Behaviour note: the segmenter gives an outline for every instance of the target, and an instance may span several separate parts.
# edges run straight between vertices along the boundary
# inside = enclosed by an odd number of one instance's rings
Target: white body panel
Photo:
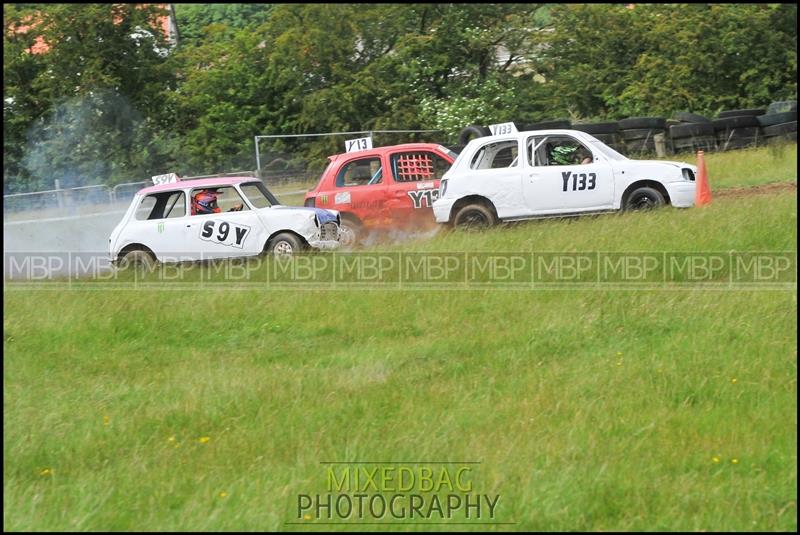
[[[696,166],[681,162],[631,160],[620,155],[589,134],[573,130],[544,130],[477,138],[469,142],[447,173],[443,177],[441,196],[432,206],[437,223],[452,222],[454,205],[458,200],[473,196],[483,197],[491,202],[500,220],[620,209],[626,190],[637,182],[648,181],[660,184],[667,193],[671,204],[678,207],[689,207],[694,205]],[[591,154],[591,161],[585,164],[555,165],[539,165],[539,160],[534,155],[539,146],[535,141],[570,137],[584,146]],[[511,143],[517,141],[517,156],[507,167],[480,169],[482,155],[495,143]]]
[[[302,237],[311,248],[334,249],[338,247],[338,223],[335,240],[327,236],[322,237],[315,209],[278,205],[261,208],[255,208],[241,191],[238,184],[222,183],[219,187],[234,187],[239,192],[249,209],[211,214],[190,215],[189,194],[194,187],[191,181],[175,183],[174,191],[183,191],[186,204],[183,216],[158,219],[136,220],[136,210],[144,197],[140,192],[136,194],[128,210],[109,238],[109,251],[112,261],[118,259],[120,253],[125,247],[135,244],[142,245],[151,250],[159,261],[169,262],[259,255],[263,252],[268,239],[279,232],[292,232]],[[327,210],[337,217],[339,212]]]

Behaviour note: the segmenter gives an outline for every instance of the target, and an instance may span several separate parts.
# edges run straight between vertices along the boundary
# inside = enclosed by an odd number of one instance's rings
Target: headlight
[[[683,177],[685,180],[694,181],[695,179],[695,175],[693,171],[691,169],[687,168],[683,168],[682,171]]]
[[[440,193],[439,198],[443,198],[446,192],[448,180],[442,180],[440,184]]]

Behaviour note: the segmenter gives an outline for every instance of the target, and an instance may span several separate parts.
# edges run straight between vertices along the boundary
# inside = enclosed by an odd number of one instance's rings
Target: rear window
[[[150,220],[182,217],[186,215],[185,196],[183,191],[173,191],[147,195],[142,200],[136,211],[135,218],[138,220]]]
[[[474,156],[470,166],[474,170],[480,170],[504,168],[517,166],[518,160],[517,156],[518,150],[518,143],[516,139],[489,143],[480,148]]]
[[[441,156],[430,152],[420,151],[418,152],[406,152],[392,155],[391,160],[392,173],[396,182],[409,182],[425,180],[439,180],[449,168],[451,164]]]

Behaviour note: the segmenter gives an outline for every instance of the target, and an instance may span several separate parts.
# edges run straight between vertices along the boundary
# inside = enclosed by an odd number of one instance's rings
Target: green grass
[[[480,528],[510,530],[797,530],[796,290],[685,289],[633,290],[592,289],[528,290],[235,290],[233,286],[190,290],[89,287],[61,291],[6,288],[4,295],[4,524],[5,530],[293,530],[297,494],[325,492],[325,461],[481,461],[474,469],[475,491],[501,495],[496,521],[515,523]],[[695,209],[529,222],[478,234],[451,233],[378,248],[396,251],[796,251],[797,202],[793,193],[715,199],[711,206]],[[426,526],[391,526],[415,531]]]
[[[708,172],[710,185],[713,190],[736,186],[749,186],[768,183],[797,181],[797,143],[778,142],[767,146],[744,149],[728,152],[717,152],[704,154]],[[696,155],[692,153],[684,153],[662,158],[668,160],[686,161],[693,164],[697,163]]]

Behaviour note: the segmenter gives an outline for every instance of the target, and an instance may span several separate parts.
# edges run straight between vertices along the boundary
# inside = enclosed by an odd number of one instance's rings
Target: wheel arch
[[[154,261],[158,261],[157,255],[150,248],[143,244],[136,242],[127,245],[120,249],[116,256],[116,261],[121,261],[122,259],[127,253],[138,250],[143,251],[147,253],[152,257]]]
[[[481,195],[469,195],[460,198],[453,204],[449,215],[448,222],[452,224],[458,211],[465,206],[472,204],[483,204],[493,212],[496,220],[499,220],[496,208],[490,199]]]
[[[266,240],[262,248],[262,251],[266,252],[271,242],[274,238],[280,234],[287,233],[295,235],[300,241],[304,248],[308,248],[309,244],[305,237],[294,231],[290,229],[281,229],[272,233]]]
[[[663,183],[653,180],[643,179],[645,180],[637,180],[627,186],[627,187],[620,198],[620,210],[624,207],[631,193],[635,190],[641,187],[650,187],[657,190],[664,196],[665,202],[668,205],[672,204],[667,190]]]
[[[356,224],[363,227],[363,222],[360,217],[353,213],[354,212],[342,211],[340,209],[340,218],[342,221],[347,220]]]

